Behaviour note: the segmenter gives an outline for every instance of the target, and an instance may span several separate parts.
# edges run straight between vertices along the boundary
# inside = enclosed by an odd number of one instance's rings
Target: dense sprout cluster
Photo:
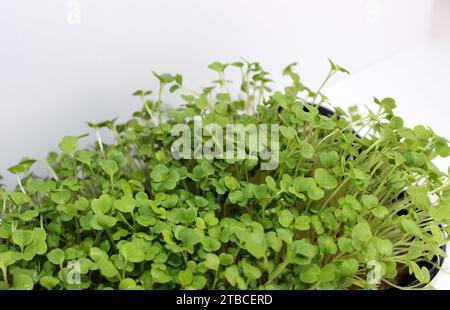
[[[375,99],[377,109],[361,116],[355,107],[345,111],[335,107],[333,116],[322,115],[317,107],[329,104],[321,88],[337,72],[349,73],[330,61],[331,69],[320,89],[314,91],[305,86],[291,64],[282,72],[293,82],[282,91],[274,92],[267,86],[271,79],[258,63],[212,64],[208,67],[218,73],[219,79],[199,93],[185,86],[180,75],[155,74],[161,85],[155,98],[150,91],[139,90],[133,94],[142,100],[142,109],[126,122],[118,124],[115,120],[90,125],[98,140],[94,147],[80,149],[79,142],[84,136],[65,136],[59,144],[60,152],[52,152],[44,162],[26,158],[9,170],[17,176],[18,186],[13,192],[0,187],[0,289],[344,289],[381,289],[396,286],[404,274],[411,274],[422,283],[429,282],[429,272],[420,262],[431,262],[433,257],[445,254],[440,248],[446,241],[445,225],[450,221],[450,191],[448,174],[439,170],[431,161],[436,157],[450,155],[448,140],[439,136],[427,127],[405,128],[402,119],[394,114],[395,102],[392,98]],[[260,159],[174,159],[171,152],[173,125],[184,123],[193,126],[193,116],[200,116],[204,123],[229,124],[276,124],[280,125],[279,164],[276,170],[260,170]],[[167,111],[162,104],[163,90],[177,91],[186,103],[181,107]],[[230,94],[225,71],[233,68],[242,73],[240,94]],[[50,172],[47,178],[39,178],[31,172],[31,166],[45,165]],[[109,145],[101,141],[101,128],[108,128],[115,135],[115,142]],[[380,283],[367,281],[374,262],[379,268]]]

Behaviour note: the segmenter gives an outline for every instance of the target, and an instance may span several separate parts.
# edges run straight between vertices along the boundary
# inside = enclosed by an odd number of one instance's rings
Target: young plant
[[[141,99],[142,108],[125,122],[108,121],[91,125],[98,141],[90,148],[80,148],[79,140],[85,136],[64,137],[59,145],[61,153],[51,152],[43,164],[49,169],[51,177],[37,177],[31,170],[35,160],[27,158],[9,170],[17,176],[18,187],[10,192],[0,185],[0,289],[326,289],[383,289],[398,287],[408,273],[420,282],[413,289],[429,282],[430,274],[424,263],[434,264],[436,256],[446,256],[441,247],[446,243],[450,211],[449,172],[442,172],[432,162],[437,156],[446,157],[450,155],[449,141],[424,126],[406,127],[402,119],[394,113],[396,105],[393,98],[375,99],[376,109],[361,115],[355,106],[347,112],[335,107],[332,115],[324,115],[321,110],[330,103],[322,91],[325,84],[335,73],[348,71],[330,61],[331,69],[324,82],[316,92],[303,85],[292,64],[282,72],[292,79],[292,84],[275,93],[267,86],[271,81],[259,63],[239,62],[230,64],[214,63],[208,67],[218,73],[219,79],[199,92],[186,87],[180,75],[154,74],[161,84],[153,100],[151,91],[138,90],[133,94]],[[172,158],[172,147],[176,138],[170,133],[177,124],[186,124],[194,129],[196,116],[206,124],[216,124],[223,129],[229,124],[277,124],[281,132],[278,145],[279,159],[275,170],[262,170],[263,158]],[[165,88],[180,92],[184,105],[172,110],[163,110],[163,96]],[[233,68],[241,71],[240,94],[231,94],[225,72]],[[103,143],[99,129],[112,131],[116,138],[113,144]],[[252,151],[250,142],[244,141],[245,152]],[[201,137],[205,143],[211,137]]]

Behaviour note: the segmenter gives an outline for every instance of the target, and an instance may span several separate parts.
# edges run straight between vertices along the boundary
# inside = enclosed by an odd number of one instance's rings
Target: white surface
[[[155,87],[150,71],[183,73],[187,84],[199,87],[216,77],[205,68],[212,60],[233,61],[242,57],[259,62],[278,79],[284,65],[299,60],[303,79],[308,84],[317,85],[328,69],[327,56],[353,72],[351,77],[338,79],[325,91],[337,105],[370,104],[371,96],[396,98],[401,113],[408,125],[424,123],[432,126],[437,133],[449,137],[450,56],[450,39],[444,36],[450,33],[450,0],[339,0],[283,0],[269,1],[215,0],[128,1],[108,0],[33,0],[0,1],[0,172],[11,186],[15,180],[5,170],[26,155],[41,158],[50,150],[56,149],[61,136],[86,132],[85,121],[97,121],[118,116],[125,120],[140,105],[130,94],[136,89]],[[450,289],[450,277],[441,273],[434,283],[438,289]],[[79,25],[76,16],[78,3],[80,7]],[[441,168],[449,164],[441,160]]]

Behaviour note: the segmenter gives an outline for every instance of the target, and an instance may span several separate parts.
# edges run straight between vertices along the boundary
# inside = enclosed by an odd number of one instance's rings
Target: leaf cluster
[[[379,289],[397,286],[403,274],[413,274],[421,283],[428,283],[429,271],[420,264],[444,254],[440,247],[447,242],[446,230],[450,221],[450,192],[448,172],[442,172],[433,163],[434,158],[450,156],[448,140],[424,126],[406,127],[401,117],[394,114],[395,102],[392,98],[374,99],[377,109],[361,115],[354,106],[348,112],[335,107],[333,116],[322,115],[318,107],[329,105],[327,97],[320,90],[314,91],[303,84],[292,64],[283,71],[293,82],[281,91],[271,91],[269,74],[258,63],[240,62],[225,64],[217,62],[209,66],[219,77],[212,85],[198,92],[185,86],[181,75],[155,74],[161,84],[154,98],[151,91],[139,90],[133,94],[141,100],[142,108],[123,124],[113,120],[91,125],[98,141],[93,147],[81,148],[79,142],[84,136],[64,137],[59,145],[60,152],[51,152],[45,161],[26,158],[8,170],[17,176],[18,186],[12,192],[0,187],[0,289],[355,289]],[[173,159],[171,153],[171,129],[178,123],[193,125],[194,116],[200,116],[205,123],[230,124],[278,124],[280,128],[280,158],[278,168],[272,171],[260,170],[262,159]],[[168,111],[162,104],[163,91],[179,92],[184,105]],[[231,94],[225,72],[233,68],[240,71],[240,94]],[[380,263],[380,286],[367,281],[370,260]],[[50,177],[37,177],[30,168],[37,164],[43,164],[50,171]],[[105,144],[99,134],[103,127],[115,134],[115,143]],[[80,283],[70,281],[74,261],[79,264]],[[331,62],[331,68],[326,80],[338,72],[349,72]]]

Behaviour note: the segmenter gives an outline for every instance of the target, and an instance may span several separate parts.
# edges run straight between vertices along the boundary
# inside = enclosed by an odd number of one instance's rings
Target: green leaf
[[[219,222],[218,218],[215,216],[213,212],[208,212],[210,213],[205,214],[203,220],[204,218],[205,223],[209,226],[214,226],[218,224]]]
[[[427,188],[422,186],[408,187],[407,193],[411,199],[411,202],[417,207],[422,209],[428,207],[430,204],[430,202]]]
[[[278,228],[276,231],[280,239],[289,245],[292,243],[293,238],[294,234],[291,230],[283,228]]]
[[[69,190],[65,189],[64,189],[57,192],[52,193],[51,196],[52,201],[56,203],[57,204],[61,205],[65,204],[69,201],[71,197],[71,193]]]
[[[349,253],[353,252],[353,250],[352,239],[345,237],[339,237],[338,240],[338,246],[339,250],[345,253]]]
[[[233,255],[225,253],[222,253],[219,255],[220,265],[227,266],[229,266],[233,264],[234,259]]]
[[[240,201],[244,198],[243,192],[239,190],[238,190],[231,192],[228,196],[228,200],[229,198],[230,202],[234,204]]]
[[[61,283],[60,282],[59,279],[56,278],[51,276],[44,276],[40,278],[39,282],[41,286],[49,290],[51,290]]]
[[[316,181],[323,189],[330,190],[336,187],[337,186],[337,182],[336,178],[331,175],[330,175],[328,171],[322,168],[317,168],[314,172],[314,177]]]
[[[344,68],[336,64],[330,59],[328,59],[332,70],[337,71],[339,71],[346,74],[350,74],[350,72]]]
[[[381,255],[388,256],[392,255],[393,253],[393,247],[392,242],[388,239],[377,239],[376,245],[377,249]]]
[[[12,239],[14,243],[20,247],[23,252],[24,247],[32,243],[33,241],[33,232],[29,230],[26,230],[18,229],[12,232]]]
[[[295,229],[302,231],[309,230],[310,228],[310,224],[311,220],[309,216],[303,215],[296,217],[295,223],[294,225]]]
[[[10,192],[9,195],[15,204],[19,206],[23,205],[27,203],[31,202],[31,198],[26,194],[21,192]]]
[[[92,157],[94,156],[94,153],[90,151],[84,150],[80,150],[82,151],[77,152],[76,157],[76,159],[82,163],[86,164],[86,165],[90,166],[92,161]]]
[[[417,236],[421,236],[422,234],[422,232],[418,224],[413,221],[412,220],[405,217],[402,217],[400,220],[400,224],[403,231],[411,235]]]
[[[195,275],[191,284],[188,288],[191,289],[196,290],[200,290],[204,288],[207,282],[207,281],[206,277],[199,275]]]
[[[311,264],[311,265],[306,266],[304,270],[300,273],[300,279],[302,282],[310,284],[313,283],[317,282],[321,273],[321,270],[319,266],[315,264]]]
[[[90,222],[90,224],[94,229],[99,230],[109,229],[115,226],[117,222],[117,218],[99,213],[95,214]]]
[[[263,199],[268,199],[271,197],[270,194],[268,187],[264,184],[260,184],[258,185],[253,187],[253,192],[256,198],[260,201],[265,200]]]
[[[139,287],[134,279],[128,278],[124,278],[126,279],[122,279],[119,284],[119,290],[135,290],[139,289]]]
[[[26,274],[20,273],[13,275],[13,284],[12,289],[15,290],[32,290],[34,286],[34,282],[32,277]]]
[[[275,191],[277,187],[276,183],[273,177],[269,176],[266,176],[265,180],[266,182],[267,187],[270,189]]]
[[[112,178],[119,170],[119,168],[117,164],[114,160],[106,159],[104,159],[99,162],[100,166],[106,174]]]
[[[170,74],[165,73],[161,74],[157,74],[156,72],[152,71],[153,75],[159,80],[161,84],[167,84],[172,82],[175,81],[176,77]]]
[[[56,265],[62,265],[65,259],[65,255],[64,251],[58,248],[59,249],[54,249],[50,251],[47,255],[48,260],[52,263]]]
[[[282,241],[280,237],[278,237],[276,233],[272,231],[273,232],[268,232],[266,235],[267,243],[268,241],[268,246],[274,250],[275,252],[279,252],[281,250],[283,243],[282,245]]]
[[[335,166],[339,163],[339,156],[337,152],[335,151],[330,151],[328,152],[321,152],[319,153],[319,157],[320,163],[324,166],[328,168],[331,168]]]
[[[300,153],[305,159],[311,159],[314,155],[314,148],[311,144],[305,143],[304,142],[301,146]]]
[[[189,208],[181,208],[177,210],[177,219],[181,222],[187,224],[195,222],[195,221],[197,217],[197,210],[195,207],[191,207]]]
[[[283,210],[278,213],[278,220],[281,226],[285,227],[289,227],[290,225],[293,221],[293,217],[292,213],[288,210]]]
[[[22,221],[27,222],[31,221],[31,220],[39,215],[39,212],[36,210],[26,210],[18,215],[18,216]]]
[[[178,238],[186,247],[190,248],[199,243],[200,243],[203,237],[202,232],[201,234],[199,230],[183,227],[178,233]]]
[[[6,270],[7,267],[13,264],[17,261],[17,253],[10,251],[6,251],[4,252],[0,252],[0,269],[2,270]]]
[[[127,159],[125,155],[125,154],[120,151],[116,150],[112,150],[108,152],[107,157],[107,158],[116,162],[119,167],[124,167],[127,163]]]
[[[336,265],[332,263],[326,265],[320,270],[319,281],[323,283],[324,282],[330,282],[334,280],[336,275]]]
[[[273,99],[282,107],[286,109],[290,107],[289,106],[288,102],[284,96],[279,92],[277,90],[272,96]],[[282,131],[281,127],[287,128],[283,126],[280,127],[280,133],[281,131],[282,135],[289,139],[291,139],[284,134],[283,135],[284,128]],[[288,134],[288,136],[291,136],[291,134]]]
[[[316,246],[311,244],[305,239],[304,239],[294,241],[288,249],[288,256],[295,264],[300,265],[308,265],[317,254],[318,250]]]
[[[283,136],[287,139],[290,140],[294,138],[297,134],[296,130],[293,128],[292,127],[280,126],[279,129],[282,135]]]
[[[379,202],[378,203],[378,198],[374,195],[369,195],[364,194],[361,198],[362,205],[367,208],[370,209],[377,207]]]
[[[218,270],[220,263],[219,257],[216,255],[211,253],[207,253],[204,258],[205,259],[204,263],[207,268],[214,270]]]
[[[128,262],[139,263],[144,261],[145,259],[145,252],[141,245],[135,242],[127,242],[120,248],[120,252]]]
[[[171,281],[172,279],[172,277],[164,271],[156,268],[152,268],[151,270],[151,274],[152,278],[155,283],[161,283],[163,284]]]
[[[180,179],[180,175],[175,171],[171,171],[164,182],[164,188],[167,190],[171,190],[175,188],[177,184]]]
[[[202,239],[201,243],[204,250],[208,252],[214,252],[219,250],[221,246],[221,245],[220,241],[216,238],[208,236],[205,236],[204,239]]]
[[[333,255],[337,253],[337,247],[334,241],[334,238],[330,236],[322,235],[318,237],[318,243],[321,253],[326,254],[331,254]]]
[[[133,213],[134,209],[136,206],[136,202],[134,198],[130,197],[123,197],[122,199],[118,200],[115,201],[114,204],[115,209],[125,213]]]
[[[91,203],[92,210],[97,214],[105,214],[109,212],[113,204],[112,201],[112,197],[107,194],[103,194],[97,199],[93,199]]]
[[[308,197],[313,200],[319,200],[323,198],[325,194],[325,192],[320,188],[316,186],[314,186],[309,188],[308,187],[307,193]]]
[[[157,164],[153,169],[150,174],[150,178],[155,182],[161,182],[165,181],[169,172],[168,168],[164,165],[162,164]]]
[[[36,160],[29,158],[24,158],[16,165],[9,168],[8,167],[8,171],[14,174],[25,173],[27,173],[32,165],[36,162]]]
[[[106,258],[100,258],[96,263],[97,266],[103,276],[107,278],[113,278],[119,275],[119,273],[113,263]]]
[[[411,261],[410,263],[409,261],[409,266],[411,267],[416,279],[422,283],[426,283],[430,282],[430,276],[429,271],[425,266],[419,267],[416,262]]]
[[[89,208],[89,200],[83,197],[79,197],[75,203],[75,208],[80,211],[87,211]]]
[[[213,63],[209,65],[208,64],[208,68],[214,71],[219,72],[219,73],[224,72],[224,71],[226,67],[227,66],[219,62],[215,62]]]
[[[266,253],[267,247],[267,243],[266,241],[264,232],[258,231],[254,231],[248,235],[248,237],[245,243],[245,249],[252,255],[256,258],[258,259],[263,257]]]
[[[338,266],[338,273],[344,276],[354,276],[358,270],[359,266],[358,260],[354,259],[355,258],[351,258],[349,259],[344,259],[341,261],[340,262]]]
[[[365,242],[369,241],[372,237],[372,234],[370,226],[365,222],[360,222],[353,228],[352,237],[355,240],[362,241],[360,242]]]
[[[231,192],[239,188],[239,182],[234,177],[230,176],[226,176],[224,179],[224,182],[226,186]]]
[[[434,220],[439,222],[448,219],[450,219],[450,201],[447,203],[442,203],[438,206],[431,206],[430,209],[430,213],[432,217]]]
[[[66,136],[64,137],[63,137],[59,144],[59,148],[62,152],[66,153],[71,154],[75,153],[79,145],[79,137],[71,136]]]
[[[208,105],[208,100],[206,95],[202,94],[196,99],[194,103],[196,107],[200,109],[201,110],[207,107]]]
[[[237,268],[236,264],[225,269],[225,272],[224,272],[226,280],[229,282],[232,287],[234,287],[236,286],[236,282],[238,278],[240,275],[238,267]]]
[[[410,166],[417,167],[422,167],[427,163],[427,159],[426,155],[418,152],[409,152],[404,155],[404,160],[405,164]]]
[[[376,217],[380,219],[382,219],[386,217],[389,213],[388,209],[386,207],[382,206],[379,206],[371,210],[371,213]]]
[[[192,283],[193,278],[193,274],[191,270],[190,269],[186,269],[179,272],[178,277],[178,279],[180,283],[183,287],[185,287]]]
[[[249,281],[251,281],[259,279],[262,275],[262,273],[259,268],[256,267],[244,260],[242,263],[242,271]]]
[[[99,248],[95,247],[91,247],[89,250],[90,256],[95,262],[97,262],[101,260],[108,260],[108,254],[104,251]]]

